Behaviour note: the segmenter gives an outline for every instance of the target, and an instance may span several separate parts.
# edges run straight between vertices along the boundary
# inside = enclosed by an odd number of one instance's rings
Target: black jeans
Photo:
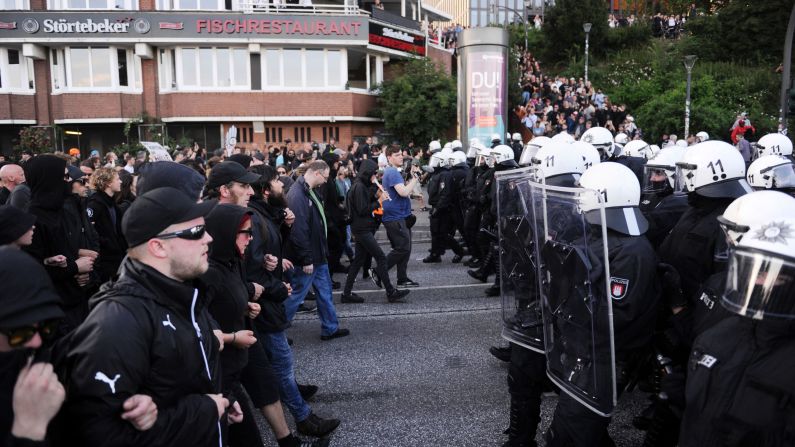
[[[381,280],[387,293],[391,293],[394,288],[389,278],[386,260],[386,256],[380,247],[374,236],[370,231],[359,233],[355,233],[352,235],[355,241],[355,253],[353,261],[349,268],[343,292],[344,296],[350,294],[355,280],[360,268],[364,266],[368,258],[372,257],[376,263],[376,273]]]
[[[412,239],[411,230],[407,227],[405,219],[395,221],[385,222],[383,224],[386,230],[392,249],[387,256],[387,271],[396,265],[397,267],[397,282],[399,283],[408,280],[407,271],[407,265],[410,258],[412,245]]]

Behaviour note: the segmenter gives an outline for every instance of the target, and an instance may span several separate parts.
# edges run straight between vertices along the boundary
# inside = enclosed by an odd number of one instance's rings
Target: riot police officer
[[[792,160],[781,155],[763,155],[752,162],[748,168],[747,176],[746,177],[751,187],[755,190],[774,189],[786,192],[791,195],[795,195],[795,166]]]
[[[642,186],[644,178],[644,166],[648,158],[650,158],[650,146],[642,140],[633,140],[626,143],[621,151],[620,155],[616,157],[615,161],[626,166],[631,169],[641,183]]]
[[[778,155],[793,159],[793,145],[791,140],[787,136],[777,133],[771,133],[760,138],[758,142],[754,144],[753,159],[768,155]]]
[[[682,160],[686,149],[676,146],[668,146],[647,161],[644,170],[643,192],[641,202],[641,210],[649,223],[649,229],[646,234],[655,249],[659,247],[662,242],[687,209],[688,208],[687,195],[680,193],[674,194],[675,183],[676,163]],[[628,149],[632,150],[629,144]]]
[[[607,128],[596,126],[585,131],[579,140],[593,145],[599,152],[603,161],[611,160],[616,152],[616,146],[614,143],[612,134]]]
[[[524,147],[522,140],[521,134],[517,132],[518,133],[513,133],[512,138],[511,148],[513,149],[514,156],[514,160],[518,163]]]
[[[684,447],[737,446],[782,446],[795,444],[795,382],[791,379],[795,363],[795,266],[795,220],[779,218],[776,213],[771,213],[767,222],[751,227],[730,255],[730,267],[720,305],[736,315],[722,321],[704,333],[695,341],[688,364],[689,373],[686,390],[686,404],[679,444]]]
[[[448,247],[452,249],[459,260],[463,257],[463,250],[451,234],[451,229],[454,225],[453,216],[454,201],[456,200],[452,174],[449,167],[449,158],[452,154],[451,150],[443,149],[441,151],[433,154],[429,163],[433,170],[428,185],[428,202],[433,207],[430,213],[431,247],[431,253],[423,259],[423,263],[436,263],[441,262],[441,257]]]
[[[471,166],[465,182],[465,188],[463,193],[466,203],[464,214],[464,231],[463,236],[468,248],[471,258],[463,264],[474,269],[481,267],[486,256],[485,252],[481,247],[481,240],[479,233],[481,214],[481,209],[479,203],[479,191],[483,184],[482,177],[489,168],[487,164],[489,150],[484,147],[476,138],[472,140],[467,156],[468,165],[471,161]]]

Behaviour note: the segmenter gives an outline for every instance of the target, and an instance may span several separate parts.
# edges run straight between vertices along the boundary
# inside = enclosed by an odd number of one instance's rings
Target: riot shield
[[[503,329],[502,337],[511,342],[540,353],[544,354],[543,333],[543,325],[539,300],[539,285],[537,280],[536,251],[535,239],[532,232],[532,211],[524,206],[523,196],[529,194],[529,182],[534,176],[535,168],[523,168],[495,173],[497,209],[499,266]]]
[[[533,221],[538,255],[538,275],[541,281],[540,298],[543,321],[544,349],[547,360],[547,373],[551,380],[565,392],[599,415],[610,416],[617,402],[614,337],[611,301],[606,278],[610,278],[604,221],[604,207],[599,209],[600,220],[595,224],[586,220],[580,204],[586,200],[590,203],[602,203],[598,191],[576,188],[559,187],[530,182],[529,204],[535,217]]]

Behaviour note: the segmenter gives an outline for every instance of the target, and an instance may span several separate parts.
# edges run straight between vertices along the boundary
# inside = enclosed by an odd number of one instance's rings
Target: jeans
[[[352,235],[350,226],[346,226],[346,238],[345,242],[344,253],[348,258],[352,260],[355,255],[353,248],[351,236]]]
[[[284,302],[287,320],[292,321],[298,308],[303,302],[311,286],[314,286],[317,296],[317,305],[318,315],[321,322],[321,335],[330,335],[336,332],[339,325],[333,300],[331,279],[328,264],[315,264],[312,274],[306,274],[301,267],[297,266],[292,269],[291,280],[292,293]]]
[[[371,256],[376,262],[376,273],[381,280],[384,287],[387,293],[391,293],[394,289],[389,278],[386,266],[386,257],[372,233],[368,231],[355,234],[355,255],[352,264],[350,265],[343,291],[344,296],[350,294],[357,274],[359,269],[363,267],[368,257]]]
[[[293,354],[289,345],[285,331],[270,333],[263,333],[264,337],[264,346],[270,358],[272,367],[276,375],[282,400],[289,410],[296,421],[299,422],[304,420],[311,414],[311,409],[302,397],[298,389],[293,366]]]
[[[407,265],[410,258],[412,245],[412,240],[411,230],[407,227],[405,219],[395,221],[385,222],[383,224],[386,230],[392,249],[387,256],[387,271],[396,265],[397,267],[397,279],[398,283],[408,280],[407,271]]]

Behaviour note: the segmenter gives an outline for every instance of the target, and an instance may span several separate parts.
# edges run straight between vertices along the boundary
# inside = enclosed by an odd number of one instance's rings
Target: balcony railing
[[[279,2],[272,2],[268,0],[239,0],[238,5],[239,10],[245,13],[289,14],[292,15],[370,15],[366,11],[360,10],[356,4],[316,4],[304,6]]]

